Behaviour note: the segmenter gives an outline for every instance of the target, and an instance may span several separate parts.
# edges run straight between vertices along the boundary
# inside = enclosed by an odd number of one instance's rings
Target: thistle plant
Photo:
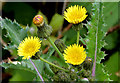
[[[80,23],[84,20],[85,20],[85,18],[89,15],[86,15],[87,12],[84,6],[82,9],[82,6],[74,5],[76,6],[72,6],[67,9],[66,10],[64,13],[64,17],[68,22],[73,24],[73,26],[72,26],[75,31],[77,31],[77,44],[79,44],[79,36],[80,32],[79,34],[81,28],[84,27],[82,25],[84,24]]]
[[[101,48],[105,46],[105,43],[104,38],[106,35],[104,17],[103,11],[104,5],[104,3],[100,2],[101,3],[95,2],[93,3],[92,4],[92,13],[88,14],[86,13],[89,13],[86,8],[86,7],[78,5],[71,6],[66,9],[62,18],[65,18],[68,22],[72,24],[72,28],[76,31],[77,36],[76,37],[76,44],[75,42],[70,45],[66,45],[66,43],[64,43],[66,37],[64,37],[60,39],[56,39],[55,42],[52,39],[52,32],[54,29],[45,21],[45,17],[41,14],[35,15],[32,21],[34,25],[37,29],[37,34],[36,36],[31,34],[32,36],[28,35],[30,34],[29,29],[31,28],[27,25],[25,29],[15,21],[12,22],[10,19],[0,17],[0,27],[7,32],[6,37],[7,37],[11,40],[8,45],[3,47],[4,49],[17,51],[16,56],[17,54],[17,59],[14,61],[11,60],[7,63],[3,61],[0,64],[0,66],[4,67],[6,69],[10,68],[15,69],[19,69],[28,71],[35,75],[33,80],[31,81],[41,81],[44,83],[44,81],[64,81],[68,82],[75,81],[79,82],[82,81],[110,81],[110,74],[105,71],[104,66],[101,62],[103,58],[107,55],[102,51],[101,52]],[[83,39],[80,35],[80,31],[83,29],[81,28],[87,28],[87,33]],[[47,53],[44,53],[43,50],[46,46],[43,45],[44,41],[46,41],[50,43]],[[88,21],[87,17],[91,18]],[[86,20],[85,24],[83,21]],[[36,59],[32,58],[35,57]]]

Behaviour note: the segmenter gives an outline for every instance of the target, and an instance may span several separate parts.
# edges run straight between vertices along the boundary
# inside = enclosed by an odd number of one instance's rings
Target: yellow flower
[[[64,55],[63,53],[64,58],[66,61],[66,63],[70,63],[74,65],[78,65],[82,63],[83,63],[86,58],[86,52],[83,50],[86,50],[82,47],[84,46],[81,46],[77,44],[78,45],[75,44],[71,46],[70,44],[70,46],[65,49],[67,50],[64,50]]]
[[[64,18],[70,23],[77,24],[83,21],[84,19],[85,21],[85,18],[89,15],[86,15],[87,12],[85,7],[82,8],[82,6],[74,5],[76,6],[72,6],[65,10],[67,11],[64,11]]]
[[[30,36],[32,37],[25,38],[25,40],[24,40],[19,44],[18,51],[18,55],[20,56],[24,56],[23,59],[27,59],[26,58],[28,59],[33,56],[35,56],[36,52],[38,52],[41,46],[41,41],[38,37],[34,37]]]

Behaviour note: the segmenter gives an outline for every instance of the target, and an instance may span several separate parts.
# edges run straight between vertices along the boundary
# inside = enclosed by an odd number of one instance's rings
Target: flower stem
[[[79,44],[79,37],[80,31],[78,29],[77,34],[77,44]]]
[[[44,83],[44,81],[42,77],[37,69],[35,65],[29,57],[29,59],[30,61],[34,67],[41,80],[43,83]]]
[[[47,60],[44,59],[39,56],[40,60],[41,60],[49,64],[50,65],[51,65],[57,68],[66,72],[70,72],[69,71],[56,65],[52,63],[47,61]]]
[[[55,49],[59,55],[62,60],[64,60],[64,59],[61,52],[59,50],[50,38],[49,36],[47,39]]]
[[[62,54],[53,42],[50,38],[49,36],[47,39],[57,52],[62,60],[65,61]],[[68,63],[66,63],[68,67],[69,69],[70,67]]]

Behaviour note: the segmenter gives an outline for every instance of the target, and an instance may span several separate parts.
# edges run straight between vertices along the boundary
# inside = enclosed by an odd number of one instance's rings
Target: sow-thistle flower
[[[65,61],[66,59],[66,63],[70,63],[74,65],[78,65],[82,63],[83,63],[86,58],[86,53],[84,48],[82,47],[84,46],[81,46],[77,44],[78,45],[74,44],[72,45],[70,45],[70,46],[65,49],[67,50],[64,50],[64,55],[63,53],[64,57]]]
[[[83,21],[84,19],[85,21],[85,18],[89,15],[86,15],[87,12],[85,7],[80,6],[76,5],[74,6],[72,6],[65,10],[67,11],[64,11],[64,18],[70,23],[77,24]]]
[[[24,38],[26,39],[22,41],[19,45],[18,50],[18,54],[19,56],[23,56],[23,59],[28,59],[33,56],[35,56],[36,52],[38,52],[41,46],[41,40],[37,37],[30,36],[32,37]]]

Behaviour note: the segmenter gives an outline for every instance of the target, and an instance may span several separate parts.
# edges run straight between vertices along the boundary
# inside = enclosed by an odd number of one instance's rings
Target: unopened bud
[[[44,22],[43,17],[40,15],[36,15],[33,19],[33,23],[37,26],[42,26]]]
[[[56,74],[59,76],[59,81],[68,81],[66,82],[70,81],[70,76],[66,73],[64,71],[60,71]]]
[[[93,61],[90,57],[86,57],[85,61],[83,63],[83,68],[86,70],[90,69],[89,70],[91,69],[93,65]]]
[[[57,48],[58,48],[61,53],[63,53],[66,47],[66,46],[63,41],[64,40],[58,39],[54,42]]]
[[[38,32],[38,37],[43,38],[47,38],[51,35],[52,31],[52,27],[45,23],[42,16],[41,15],[37,15],[33,18],[33,22],[37,27],[38,29],[37,34]]]

